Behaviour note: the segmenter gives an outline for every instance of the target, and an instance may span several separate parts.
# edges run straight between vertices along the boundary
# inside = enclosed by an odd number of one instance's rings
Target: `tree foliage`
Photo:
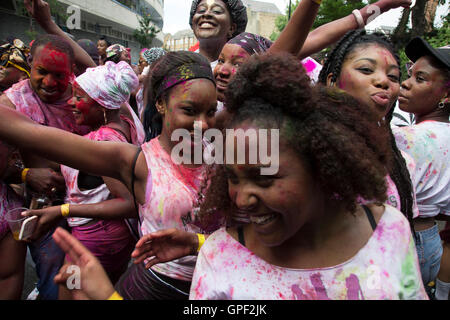
[[[375,2],[375,0],[368,1],[356,0],[323,0],[320,7],[317,15],[312,27],[314,29],[320,26],[348,15],[355,9],[360,9],[369,3]],[[286,9],[286,15],[277,17],[275,24],[276,29],[271,36],[271,40],[275,40],[286,25],[288,20],[289,12],[289,4]],[[293,13],[297,7],[301,0],[293,0],[291,4],[291,13]]]
[[[150,46],[153,40],[160,31],[153,23],[153,19],[149,13],[147,13],[138,18],[139,23],[140,27],[139,29],[134,30],[134,37],[136,40],[142,47],[146,47]]]

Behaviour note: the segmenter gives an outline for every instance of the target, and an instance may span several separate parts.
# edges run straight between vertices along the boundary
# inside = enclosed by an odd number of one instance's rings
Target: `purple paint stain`
[[[310,277],[311,282],[315,289],[317,295],[317,299],[320,300],[330,300],[328,296],[324,285],[322,281],[321,276],[320,274],[312,274]]]
[[[296,300],[309,300],[308,298],[299,287],[298,285],[293,285],[291,288],[291,289],[294,294]]]
[[[365,300],[363,293],[360,286],[358,277],[356,275],[352,274],[346,279],[347,294],[347,298],[350,300]],[[361,299],[358,298],[362,297],[361,298]]]

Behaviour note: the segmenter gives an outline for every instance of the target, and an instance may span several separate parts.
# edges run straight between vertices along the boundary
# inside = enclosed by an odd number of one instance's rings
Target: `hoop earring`
[[[438,107],[439,109],[443,109],[445,107],[445,103],[441,101],[440,103],[439,101]]]
[[[106,111],[103,109],[104,117],[104,123],[106,126],[108,122],[107,121]]]

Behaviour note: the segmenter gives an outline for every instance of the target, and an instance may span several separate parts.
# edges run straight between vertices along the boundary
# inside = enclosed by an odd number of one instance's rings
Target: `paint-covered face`
[[[258,150],[257,140],[251,145],[250,139],[246,139],[246,164],[225,164],[225,170],[227,174],[229,196],[238,212],[249,217],[253,234],[261,241],[264,246],[275,247],[282,244],[296,235],[304,225],[313,219],[313,214],[319,214],[318,204],[320,193],[315,189],[315,184],[309,170],[294,150],[281,137],[279,148],[279,169],[275,175],[261,175],[261,164],[249,164],[248,155],[250,148]],[[233,128],[247,130],[257,130],[260,128],[245,122]],[[268,145],[271,145],[271,135],[268,139]],[[235,156],[238,151],[235,143]]]
[[[73,112],[75,119],[77,125],[86,125],[92,128],[97,128],[104,124],[104,119],[103,108],[94,100],[74,81],[73,88],[73,96],[67,103],[73,107]]]
[[[198,5],[192,20],[192,29],[197,39],[224,39],[224,42],[231,37],[236,27],[232,22],[230,14],[226,5],[222,0],[202,0]]]
[[[2,66],[0,66],[0,88],[1,90],[5,90],[10,87],[14,84],[22,80],[27,78],[27,77],[26,73],[14,67],[10,66],[6,67]]]
[[[238,69],[250,56],[243,48],[236,44],[226,44],[223,48],[219,56],[218,62],[214,70],[214,75],[216,80],[218,100],[223,102],[225,97],[224,98],[224,94],[229,83],[234,76]]]
[[[214,84],[210,80],[204,79],[194,79],[177,85],[169,90],[167,99],[162,99],[157,104],[158,111],[163,114],[163,124],[161,136],[161,142],[163,146],[167,146],[171,149],[180,141],[171,141],[172,133],[177,129],[186,129],[191,133],[192,141],[194,141],[194,121],[202,121],[202,132],[215,126],[215,115],[217,108],[217,97]]]
[[[140,55],[138,67],[139,67],[139,74],[141,74],[146,66],[148,66],[148,62],[147,61],[143,56],[142,52]]]
[[[104,40],[98,40],[97,44],[97,48],[99,56],[105,56],[106,54],[106,50],[108,46],[106,41]]]
[[[448,94],[448,89],[446,87],[445,78],[441,70],[433,66],[431,57],[425,56],[418,59],[411,69],[411,76],[402,83],[400,93],[399,100],[398,98],[400,108],[404,111],[413,113],[417,116],[423,116],[435,110],[439,102]]]
[[[367,46],[359,46],[347,54],[336,84],[339,88],[346,91],[355,98],[361,102],[375,109],[382,116],[386,115],[393,106],[398,96],[400,87],[399,80],[400,74],[399,67],[395,58],[388,49],[376,44],[372,44]]]
[[[67,93],[70,90],[69,85],[73,70],[73,66],[67,54],[56,50],[46,46],[41,46],[36,49],[33,59],[30,77],[31,86],[43,102],[51,103],[56,102],[63,98]]]
[[[120,61],[124,61],[131,65],[131,56],[129,51],[127,50],[123,50],[121,54]]]

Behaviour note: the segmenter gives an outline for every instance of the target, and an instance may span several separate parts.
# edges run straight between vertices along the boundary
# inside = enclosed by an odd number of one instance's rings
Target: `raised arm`
[[[303,46],[297,56],[302,59],[327,47],[338,41],[347,32],[358,28],[359,26],[354,14],[350,14],[350,15],[323,25],[310,32]],[[365,25],[368,19],[378,12],[378,9],[372,10],[374,8],[379,8],[379,13],[383,13],[395,8],[402,7],[409,7],[411,4],[411,0],[381,0],[371,4],[370,4],[359,10]],[[304,40],[297,38],[294,40],[299,42]],[[295,17],[293,16],[291,20]]]
[[[307,37],[315,19],[320,5],[319,4],[321,0],[302,0],[294,12],[291,19],[290,19],[278,38],[273,44],[268,51],[273,53],[276,52],[288,52],[295,55],[300,51]]]
[[[87,67],[96,67],[95,63],[86,51],[75,41],[71,38],[62,30],[59,27],[51,18],[50,8],[49,4],[45,1],[41,0],[24,0],[25,7],[29,13],[37,22],[47,33],[60,36],[66,40],[70,43],[74,51],[75,57],[75,61],[79,71],[83,73]]]

